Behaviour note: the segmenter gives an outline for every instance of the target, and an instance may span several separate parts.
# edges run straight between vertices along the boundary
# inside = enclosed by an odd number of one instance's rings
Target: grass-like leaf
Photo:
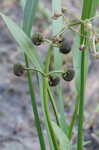
[[[61,150],[71,150],[71,144],[68,138],[61,128],[59,128],[55,122],[52,122],[53,128],[54,131],[58,141],[60,145]]]
[[[79,99],[79,113],[78,128],[78,135],[77,150],[83,150],[83,125],[84,117],[83,119],[84,111],[84,105],[85,97],[86,83],[88,68],[89,51],[89,50],[90,49],[86,48],[87,49],[81,52],[80,63],[80,82],[79,86],[80,84]],[[96,7],[97,1],[95,0],[83,0],[83,4],[82,15],[81,19],[84,20],[94,16],[96,11]],[[84,36],[80,36],[80,45],[84,44],[85,45],[88,47],[89,43],[88,38],[87,40],[86,36],[90,36],[89,32],[86,32],[84,24],[81,24],[81,28],[80,33]]]
[[[32,29],[33,22],[35,18],[36,11],[38,7],[38,2],[40,1],[36,0],[30,0],[26,1],[26,6],[24,10],[24,16],[23,29],[23,31],[25,27],[25,32],[27,33],[31,33],[31,29]]]
[[[35,66],[36,67],[41,71],[42,71],[42,70],[39,60],[37,53],[33,45],[31,40],[29,38],[17,24],[15,23],[8,17],[3,14],[0,13],[1,16],[5,22],[8,28],[12,35],[19,45],[23,53],[25,53],[31,61]]]
[[[70,123],[68,135],[69,139],[73,138],[72,137],[72,133],[75,122],[77,118],[77,114],[78,110],[79,99],[80,85],[80,72],[81,60],[80,62],[81,58],[81,53],[79,49],[80,45],[80,36],[77,34],[75,38],[74,43],[72,49],[73,63],[74,68],[75,72],[75,87],[76,91],[75,89],[76,97],[76,101],[74,110],[71,122]]]
[[[72,49],[73,63],[74,69],[76,74],[75,75],[75,84],[76,92],[79,93],[80,88],[79,84],[80,86],[80,72],[81,60],[80,62],[81,57],[81,53],[79,49],[80,45],[80,36],[77,34],[75,38],[74,43]]]
[[[60,117],[60,124],[61,128],[65,131],[66,134],[68,131],[67,132],[68,128],[66,122],[64,111],[64,107],[62,95],[62,88],[61,83],[56,87],[56,91],[58,99],[58,104],[57,106]],[[60,53],[58,48],[54,48],[54,62],[55,70],[61,70],[62,62],[62,55]],[[55,35],[60,32],[63,26],[62,16],[61,18],[60,16],[57,20],[53,20],[52,25],[53,23],[53,35]],[[54,13],[61,13],[61,0],[52,0],[52,8],[53,14],[51,15],[54,15]]]

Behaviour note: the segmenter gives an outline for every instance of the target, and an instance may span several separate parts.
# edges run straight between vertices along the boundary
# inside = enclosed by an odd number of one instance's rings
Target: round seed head
[[[72,69],[68,69],[67,71],[62,74],[62,78],[66,81],[70,81],[73,80],[73,79],[75,75],[75,71]]]
[[[13,69],[14,74],[17,76],[22,76],[23,75],[25,71],[24,67],[20,64],[14,64]]]
[[[60,78],[55,76],[50,76],[49,79],[49,86],[53,86],[51,87],[58,85],[60,81]]]
[[[44,40],[43,41],[43,36],[39,33],[35,33],[32,38],[32,41],[34,45],[38,46],[42,44]]]
[[[59,49],[62,54],[68,54],[71,50],[71,43],[65,39],[60,43],[60,45]]]

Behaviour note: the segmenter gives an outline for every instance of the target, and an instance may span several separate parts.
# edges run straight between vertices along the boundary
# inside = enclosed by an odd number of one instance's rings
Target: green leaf
[[[27,30],[31,30],[33,22],[35,18],[36,11],[38,6],[38,0],[29,0],[27,1],[26,2],[26,6],[28,7],[25,7],[24,12],[25,12],[24,15],[23,30],[25,28],[26,33],[27,33],[31,32]],[[32,12],[33,10],[33,14]],[[26,25],[27,23],[27,27]],[[25,20],[25,18],[26,18],[26,19]],[[27,18],[28,18],[28,19],[27,20]]]
[[[77,150],[82,150],[84,149],[83,144],[83,138],[84,134],[83,130],[84,114],[84,104],[85,100],[86,88],[86,82],[88,70],[88,66],[89,54],[89,41],[87,37],[86,39],[86,36],[90,36],[90,32],[86,32],[85,29],[85,28],[84,24],[81,24],[80,33],[84,36],[80,36],[80,45],[84,45],[83,44],[87,47],[86,50],[82,51],[81,50],[81,54],[80,61],[81,59],[80,68],[80,84],[79,101],[79,107],[78,128],[77,146]],[[90,18],[94,16],[96,12],[97,1],[95,0],[83,0],[83,4],[82,15],[81,19],[84,20]]]
[[[42,70],[39,60],[36,50],[35,50],[33,45],[32,42],[28,37],[19,26],[15,23],[8,17],[3,14],[0,13],[1,16],[5,22],[8,28],[12,35],[19,45],[23,53],[25,53],[31,61],[35,66],[36,67],[41,71],[42,71]]]
[[[88,146],[86,145],[91,144],[91,141],[84,141],[83,144],[83,146]],[[74,144],[72,147],[73,150],[77,150],[77,144]]]
[[[80,36],[77,34],[76,33],[74,43],[72,47],[72,52],[73,60],[73,64],[75,72],[75,87],[76,91],[75,89],[76,93],[76,101],[74,110],[70,124],[68,134],[69,139],[73,138],[72,137],[72,134],[74,125],[77,118],[78,106],[79,102],[78,104],[79,100],[79,96],[80,88],[80,71],[81,67],[80,69],[81,63],[81,53],[79,49],[80,45]]]
[[[61,149],[62,150],[71,150],[71,144],[68,138],[61,128],[57,126],[58,125],[54,122],[52,122],[53,129],[55,133],[56,137],[59,142]]]
[[[81,53],[79,49],[80,45],[80,36],[76,34],[76,35],[72,49],[73,63],[75,72],[76,72],[75,78],[75,82],[76,92],[78,92],[79,93],[80,88],[79,90],[80,86],[80,73],[81,59]]]
[[[60,117],[60,125],[63,130],[63,132],[64,130],[67,135],[68,131],[68,126],[66,122],[65,112],[64,111],[64,107],[62,95],[62,86],[60,82],[59,84],[56,88],[56,93],[58,98],[57,105],[58,110]],[[54,66],[55,70],[61,70],[62,64],[62,54],[60,54],[59,49],[60,48],[54,48]],[[53,35],[57,35],[62,29],[64,25],[63,24],[63,19],[64,18],[60,17],[56,20],[54,20],[52,21]],[[53,16],[56,12],[61,13],[61,0],[52,0],[52,12],[53,14],[52,14]]]

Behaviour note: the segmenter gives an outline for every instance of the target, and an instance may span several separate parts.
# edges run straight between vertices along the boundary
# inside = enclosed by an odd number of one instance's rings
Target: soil
[[[34,150],[32,149],[38,150],[40,149],[35,126],[33,113],[32,112],[31,102],[29,94],[28,85],[26,75],[22,77],[18,78],[13,75],[13,66],[16,62],[20,62],[24,63],[24,60],[21,54],[18,46],[11,36],[4,23],[0,17],[0,150]],[[91,142],[85,146],[86,150],[98,150],[99,148],[99,105],[98,103],[99,99],[99,86],[98,82],[99,74],[99,60],[94,58],[95,57],[90,56],[90,63],[88,77],[88,82],[85,109],[85,122],[84,126],[85,134],[85,140]],[[22,9],[20,5],[19,1],[12,0],[8,1],[2,0],[0,3],[0,11],[10,16],[17,24],[21,24],[22,18],[23,17],[22,13]],[[65,107],[65,111],[67,112],[68,116],[68,120],[69,120],[73,111],[73,105],[75,100],[73,95],[74,93],[74,84],[73,82],[64,86],[63,82],[63,95]],[[45,137],[46,139],[46,133],[43,120],[43,114],[41,108],[41,104],[39,94],[39,90],[38,90],[36,78],[34,76],[34,80],[33,84],[35,85],[37,103],[38,105],[38,109],[41,119],[41,123]],[[76,13],[74,14],[80,15],[81,9],[79,6],[81,6],[79,0],[75,2],[74,0],[68,0],[66,5],[64,0],[63,3],[71,11]],[[45,25],[43,25],[44,18],[42,17],[40,21],[36,20],[37,25],[33,28],[36,30],[43,30],[49,23],[47,19]],[[42,46],[39,50],[39,54],[44,61],[44,57],[46,54],[46,46]],[[44,1],[44,5],[50,9],[50,1]],[[67,99],[65,100],[66,95]],[[70,61],[71,64],[71,58]],[[39,12],[38,15],[39,17]]]

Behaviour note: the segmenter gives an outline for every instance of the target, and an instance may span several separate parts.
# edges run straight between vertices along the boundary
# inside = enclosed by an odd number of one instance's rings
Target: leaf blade
[[[41,71],[42,71],[42,68],[40,64],[38,56],[36,50],[35,50],[33,45],[31,41],[28,37],[19,26],[15,23],[8,17],[3,14],[0,13],[1,16],[5,22],[9,30],[14,38],[21,48],[22,50],[22,52],[24,52],[35,66],[36,67]]]
[[[53,129],[58,140],[60,144],[61,150],[71,150],[71,144],[68,138],[61,128],[58,127],[56,123],[52,121],[52,123]]]

